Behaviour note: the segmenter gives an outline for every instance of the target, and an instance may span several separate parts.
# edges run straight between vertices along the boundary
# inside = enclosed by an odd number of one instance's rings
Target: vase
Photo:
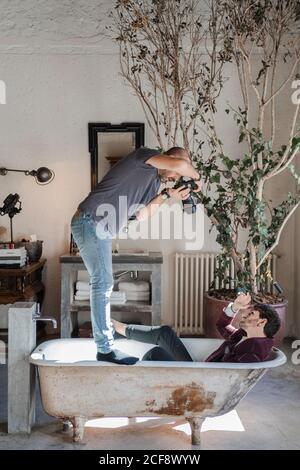
[[[19,247],[25,247],[27,254],[29,263],[37,262],[41,258],[42,252],[42,245],[43,241],[41,240],[36,240],[38,241],[18,242],[17,245]]]

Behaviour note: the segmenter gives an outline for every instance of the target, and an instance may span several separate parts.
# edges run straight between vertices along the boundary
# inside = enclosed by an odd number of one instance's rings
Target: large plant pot
[[[204,314],[203,321],[204,333],[207,338],[222,338],[216,327],[216,323],[222,312],[224,308],[228,305],[228,301],[218,299],[206,293],[204,295],[203,316]],[[281,344],[285,334],[285,327],[286,309],[288,302],[286,300],[281,303],[271,305],[277,312],[280,318],[281,322],[281,326],[274,338],[275,346],[279,346]]]
[[[42,250],[43,246],[42,247],[43,242],[42,240],[39,240],[35,241],[19,242],[15,243],[16,247],[25,247],[27,254],[29,262],[30,263],[36,262],[40,260],[42,254]]]

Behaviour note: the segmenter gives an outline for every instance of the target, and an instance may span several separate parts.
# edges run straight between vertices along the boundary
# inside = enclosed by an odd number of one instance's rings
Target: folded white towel
[[[120,299],[110,298],[110,301],[111,305],[124,304],[126,303],[126,299]]]
[[[136,294],[132,293],[128,293],[126,296],[128,301],[145,301],[149,300],[149,293],[142,293]]]
[[[4,266],[9,266],[14,265],[22,267],[25,265],[26,260],[19,261],[19,260],[6,261],[0,260],[0,264]]]
[[[117,291],[113,290],[111,294],[112,295],[119,297],[127,296],[125,295],[127,294],[123,291],[115,290]],[[76,289],[76,294],[81,295],[88,295],[90,291],[79,289],[77,291]]]
[[[127,299],[137,299],[135,300],[142,299],[140,300],[145,299],[149,299],[150,296],[148,292],[144,292],[146,293],[138,294],[129,293],[126,295]]]
[[[126,298],[125,294],[124,296],[111,296],[110,299],[110,303],[113,304],[125,304],[127,299]],[[79,295],[76,293],[73,300],[82,301],[90,300],[90,297],[88,293],[87,295],[81,294]]]
[[[112,291],[111,294],[111,296],[118,298],[126,298],[126,293],[123,291]],[[90,293],[90,291],[82,290],[77,290],[76,293],[76,295],[81,296],[88,296]]]
[[[123,291],[112,291],[111,296],[111,298],[126,298],[126,293]]]
[[[83,291],[90,291],[90,287],[89,282],[81,281],[77,281],[76,284],[76,288],[78,292],[78,290]]]
[[[74,299],[77,300],[90,300],[90,298],[89,294],[85,295],[79,295],[75,294]]]
[[[124,290],[126,292],[148,292],[149,290],[149,282],[145,281],[120,281],[119,284],[119,288],[120,290]]]
[[[90,291],[84,290],[77,290],[76,293],[76,295],[82,295],[86,296],[90,294]]]
[[[141,291],[137,292],[129,291],[125,291],[126,293],[126,295],[137,296],[149,296],[150,292],[151,291]]]

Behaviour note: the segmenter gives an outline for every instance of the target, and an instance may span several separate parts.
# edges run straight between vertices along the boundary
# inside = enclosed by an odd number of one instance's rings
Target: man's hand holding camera
[[[231,309],[234,314],[234,315],[233,319],[231,323],[233,327],[238,327],[240,322],[243,311],[243,309],[245,309],[249,307],[251,303],[251,297],[249,293],[246,294],[241,292],[238,295],[234,301],[231,307]]]
[[[202,183],[199,175],[199,179],[194,180],[196,185],[197,185],[197,188],[193,190],[195,191],[193,192],[198,192],[202,190]]]
[[[189,163],[186,170],[186,176],[181,176],[177,180],[174,176],[167,178],[165,182],[175,179],[175,185],[171,188],[165,188],[154,198],[150,202],[147,206],[137,211],[136,216],[136,220],[141,221],[152,216],[163,202],[170,198],[177,200],[182,202],[183,210],[188,213],[194,213],[198,202],[197,197],[194,193],[196,193],[200,191],[202,187],[201,181],[201,177],[197,170]]]
[[[178,200],[186,200],[190,193],[190,188],[186,188],[186,187],[187,186],[183,185],[177,188],[170,188],[167,190],[169,194],[170,197],[175,199]]]
[[[249,307],[249,306],[251,302],[251,297],[249,293],[246,294],[242,292],[238,294],[238,295],[234,301],[233,305],[232,305],[234,313],[242,309]]]
[[[169,196],[177,200],[183,200],[187,199],[190,194],[192,188],[186,186],[188,185],[184,184],[177,187],[176,185],[172,188],[168,188],[168,190]],[[195,180],[190,180],[193,181],[193,192],[198,192],[201,190],[202,184],[199,176],[199,179]]]

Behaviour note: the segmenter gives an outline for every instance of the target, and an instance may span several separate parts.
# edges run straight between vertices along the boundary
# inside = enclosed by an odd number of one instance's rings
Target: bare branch
[[[298,207],[300,203],[300,200],[292,209],[286,217],[279,230],[275,241],[270,248],[269,248],[261,259],[258,263],[256,268],[256,272],[276,247],[278,244],[279,243],[282,232],[286,224],[293,214]]]

